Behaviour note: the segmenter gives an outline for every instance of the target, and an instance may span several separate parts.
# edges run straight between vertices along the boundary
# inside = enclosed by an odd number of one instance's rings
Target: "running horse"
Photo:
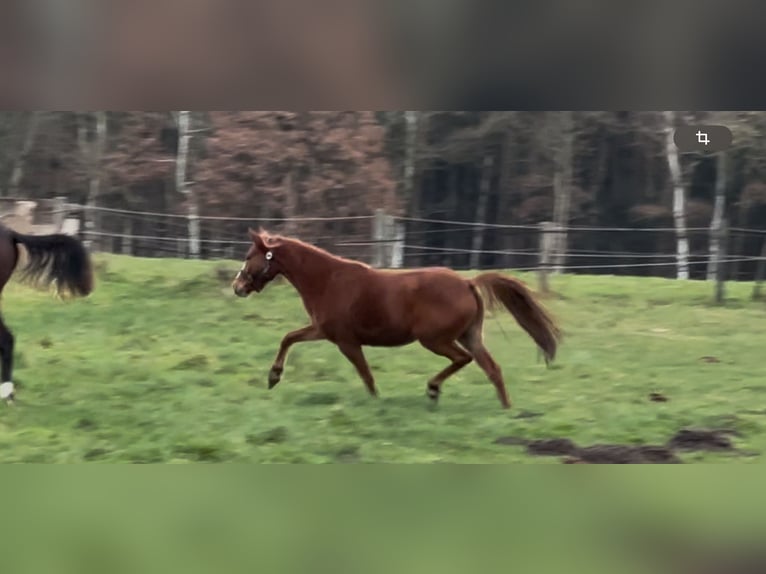
[[[20,274],[21,281],[38,288],[48,288],[53,285],[60,296],[86,296],[93,291],[93,273],[90,257],[81,242],[74,237],[64,234],[30,235],[22,234],[0,224],[0,294],[18,266],[20,255],[19,246],[24,246],[27,260]],[[3,381],[0,385],[0,398],[13,402],[15,390],[12,380],[14,337],[0,316],[0,375]]]
[[[363,346],[396,347],[418,342],[432,353],[448,358],[452,362],[427,382],[426,393],[434,402],[438,401],[443,381],[475,360],[494,385],[503,408],[511,406],[500,368],[484,345],[483,330],[485,307],[504,307],[536,343],[548,364],[554,359],[561,333],[553,318],[520,280],[490,271],[469,279],[448,268],[426,268],[411,270],[379,270],[359,262],[342,258],[299,240],[248,229],[252,241],[243,264],[232,284],[233,292],[241,298],[260,291],[280,274],[298,290],[311,321],[309,325],[285,334],[268,377],[269,390],[280,382],[288,350],[296,343],[323,340],[333,342],[356,369],[371,395],[378,396],[374,379],[362,350]]]

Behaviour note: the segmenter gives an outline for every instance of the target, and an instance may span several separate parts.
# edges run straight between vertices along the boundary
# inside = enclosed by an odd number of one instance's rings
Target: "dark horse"
[[[82,243],[76,238],[63,234],[55,234],[34,236],[18,233],[0,224],[0,293],[16,269],[20,259],[19,244],[25,248],[27,261],[19,276],[21,280],[36,287],[49,287],[53,284],[60,296],[85,296],[91,293],[93,286],[93,273],[90,258]],[[14,390],[12,379],[14,337],[0,316],[0,374],[2,378],[2,397],[12,400]]]
[[[428,397],[437,401],[444,380],[475,360],[495,386],[502,407],[509,408],[510,404],[500,368],[482,343],[485,303],[491,307],[501,305],[510,312],[541,350],[547,363],[554,359],[561,334],[553,319],[521,281],[491,271],[468,279],[447,268],[429,268],[399,271],[376,270],[365,264],[341,258],[296,239],[249,230],[252,244],[232,286],[236,295],[246,298],[252,291],[259,292],[278,275],[282,275],[298,290],[312,323],[284,336],[269,375],[269,389],[273,388],[280,380],[288,350],[295,343],[320,340],[331,340],[355,367],[371,395],[377,396],[374,380],[362,350],[363,346],[391,347],[402,346],[417,341],[428,350],[449,359],[451,363],[427,382]]]

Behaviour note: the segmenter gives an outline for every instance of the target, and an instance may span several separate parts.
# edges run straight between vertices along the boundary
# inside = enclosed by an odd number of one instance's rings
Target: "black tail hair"
[[[29,235],[13,232],[12,236],[14,243],[24,245],[28,254],[28,262],[21,272],[21,280],[37,287],[48,288],[54,283],[58,295],[86,296],[93,291],[93,271],[90,256],[79,239],[65,234]]]

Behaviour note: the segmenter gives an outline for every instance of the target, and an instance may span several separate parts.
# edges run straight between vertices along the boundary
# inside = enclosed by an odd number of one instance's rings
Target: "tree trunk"
[[[186,197],[189,247],[189,255],[196,260],[200,257],[200,238],[199,215],[196,195],[187,179],[187,171],[189,148],[191,111],[178,111],[178,145],[176,165],[176,190]]]
[[[503,137],[500,155],[500,161],[498,181],[498,186],[497,221],[505,221],[506,216],[511,198],[511,187],[509,183],[511,179],[513,164],[513,147],[512,143],[511,130],[509,129]],[[501,257],[501,266],[506,269],[511,267],[513,263],[512,256],[506,252],[512,250],[514,238],[513,235],[504,229],[498,229],[497,233],[499,237],[498,246],[501,250],[506,251]],[[530,262],[525,261],[526,265]]]
[[[297,230],[296,222],[292,218],[296,217],[298,213],[298,201],[299,199],[294,176],[295,167],[290,165],[284,177],[285,199],[286,197],[285,208],[285,216],[287,220],[284,225],[284,233],[289,236],[296,234]]]
[[[554,262],[554,273],[562,273],[565,262],[567,249],[567,232],[570,216],[570,211],[573,164],[573,122],[572,111],[556,112],[558,116],[558,133],[559,151],[556,155],[553,180],[554,194],[554,223],[559,230],[555,235]]]
[[[673,214],[676,233],[677,252],[677,279],[685,280],[689,278],[689,268],[688,263],[689,249],[686,224],[685,207],[685,193],[678,151],[673,140],[675,119],[675,112],[665,112],[666,126],[666,151],[673,189]]]
[[[405,129],[403,176],[403,186],[404,204],[407,211],[406,215],[412,217],[418,217],[420,208],[419,196],[422,191],[419,187],[418,150],[419,135],[422,131],[421,122],[422,118],[418,111],[404,111]],[[407,231],[413,231],[422,225],[413,222],[407,222]],[[416,264],[422,264],[422,255],[418,255]]]
[[[470,269],[479,269],[481,257],[481,251],[483,244],[485,232],[484,224],[486,223],[489,198],[491,187],[491,181],[494,164],[494,158],[493,151],[487,150],[484,156],[482,166],[475,222],[479,224],[474,227],[472,239],[472,248],[470,256]]]
[[[79,116],[77,137],[81,152],[87,165],[88,179],[88,191],[86,199],[85,222],[85,243],[89,249],[96,249],[99,243],[98,239],[95,234],[97,226],[98,216],[96,209],[101,191],[102,177],[102,159],[106,148],[107,128],[107,111],[97,111],[92,114],[95,125],[95,134],[93,141],[89,143],[87,122],[88,118],[87,114]]]
[[[405,149],[403,171],[404,195],[409,204],[415,195],[415,181],[417,149],[418,111],[404,111],[405,127]]]
[[[444,213],[446,219],[459,219],[459,185],[462,167],[460,164],[454,165],[451,164],[448,168],[447,179],[447,196],[444,203]],[[444,247],[451,249],[459,248],[454,234],[446,233],[444,236]],[[454,267],[456,263],[455,253],[444,252],[443,259],[443,265],[449,267]],[[429,243],[422,238],[419,238],[418,242]]]
[[[14,162],[7,188],[6,196],[14,197],[18,197],[18,190],[23,176],[26,159],[34,144],[38,129],[40,116],[41,112],[30,112],[19,154]]]
[[[717,276],[717,268],[719,264],[720,240],[720,232],[724,214],[725,208],[726,174],[726,159],[725,152],[720,152],[717,158],[717,167],[714,208],[711,221],[710,234],[710,245],[709,262],[707,272],[707,279],[710,281],[715,280]]]

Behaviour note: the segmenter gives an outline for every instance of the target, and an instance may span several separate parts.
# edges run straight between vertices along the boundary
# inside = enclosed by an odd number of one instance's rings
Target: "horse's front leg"
[[[279,350],[269,374],[268,381],[268,388],[271,389],[279,383],[284,367],[284,363],[289,349],[294,343],[321,340],[325,338],[319,328],[314,325],[310,325],[303,328],[290,332],[284,336],[281,342]]]

